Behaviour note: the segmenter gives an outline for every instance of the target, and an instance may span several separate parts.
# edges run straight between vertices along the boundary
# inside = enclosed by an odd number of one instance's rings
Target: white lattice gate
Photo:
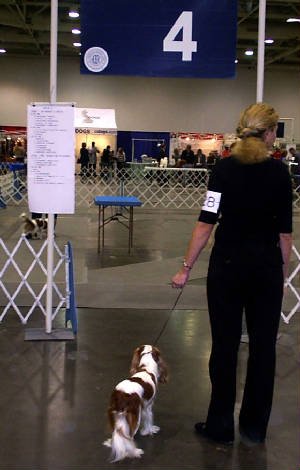
[[[6,316],[11,309],[15,311],[22,323],[25,325],[35,309],[39,309],[46,317],[46,306],[47,270],[46,266],[47,258],[47,240],[41,241],[41,245],[37,247],[38,240],[35,243],[36,251],[23,234],[15,245],[8,247],[1,238],[0,241],[0,288],[1,302],[3,308],[0,314],[0,321],[3,321]],[[69,250],[66,244],[63,253],[54,241],[54,254],[53,287],[54,294],[52,319],[53,321],[62,307],[68,308],[70,291],[69,280]],[[23,304],[23,298],[29,295],[33,302],[26,313],[19,307]]]

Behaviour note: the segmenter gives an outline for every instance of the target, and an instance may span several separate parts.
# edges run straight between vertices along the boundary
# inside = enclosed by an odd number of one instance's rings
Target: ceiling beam
[[[24,13],[21,9],[20,6],[16,0],[14,0],[13,5],[15,7],[18,14],[21,20],[22,25],[29,35],[33,40],[34,43],[41,55],[44,55],[44,52],[41,46],[36,38],[36,35],[32,29],[27,23],[26,21],[26,17]],[[24,4],[22,0],[21,3],[23,7],[24,7]],[[26,12],[25,7],[24,9]]]
[[[238,25],[239,25],[245,21],[256,12],[259,8],[258,4],[257,6],[253,8],[250,12],[245,15],[241,16],[243,17],[238,20]]]
[[[299,44],[296,48],[290,49],[283,52],[265,61],[265,65],[267,66],[282,59],[298,52],[299,50],[300,52],[300,46]]]

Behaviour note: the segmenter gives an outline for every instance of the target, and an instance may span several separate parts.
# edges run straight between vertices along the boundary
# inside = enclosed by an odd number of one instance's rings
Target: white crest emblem
[[[109,62],[109,58],[107,53],[103,48],[99,47],[91,47],[85,52],[84,57],[84,63],[87,69],[91,71],[92,72],[100,72],[104,70],[107,66]]]

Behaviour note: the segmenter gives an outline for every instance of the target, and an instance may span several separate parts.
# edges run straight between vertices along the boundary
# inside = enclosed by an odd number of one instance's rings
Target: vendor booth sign
[[[85,108],[75,108],[75,133],[94,134],[103,134],[108,133],[115,134],[117,133],[117,129],[115,117],[115,109],[107,109]]]
[[[93,0],[81,0],[81,44],[81,73],[93,73],[105,75],[126,75],[172,77],[203,77],[210,78],[233,77],[235,73],[237,16],[237,0],[184,0],[133,0],[129,1],[119,0],[104,0],[100,2]]]

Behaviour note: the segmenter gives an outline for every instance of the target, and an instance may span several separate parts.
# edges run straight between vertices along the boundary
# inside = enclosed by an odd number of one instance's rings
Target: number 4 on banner
[[[182,61],[192,61],[192,53],[197,51],[197,41],[192,41],[192,30],[193,12],[189,11],[183,11],[168,33],[165,37],[163,41],[163,52],[182,52]],[[182,40],[175,40],[176,36],[177,36],[182,28]]]

